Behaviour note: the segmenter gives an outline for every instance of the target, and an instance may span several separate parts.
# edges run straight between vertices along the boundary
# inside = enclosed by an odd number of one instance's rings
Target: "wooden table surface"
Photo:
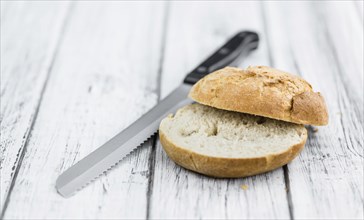
[[[363,1],[329,2],[204,2],[126,2],[122,1],[94,2],[73,1],[39,2],[1,1],[1,171],[1,217],[8,219],[67,219],[105,218],[146,219],[186,218],[217,219],[287,219],[326,218],[363,219],[363,5]],[[327,127],[308,127],[309,137],[304,151],[290,164],[269,173],[241,179],[214,179],[193,173],[174,164],[165,154],[156,136],[125,159],[114,169],[69,199],[62,198],[55,190],[55,180],[65,170],[129,125],[155,105],[181,82],[186,74],[231,36],[241,30],[254,30],[261,35],[260,47],[239,65],[244,68],[250,65],[268,65],[301,75],[325,96],[331,119]]]

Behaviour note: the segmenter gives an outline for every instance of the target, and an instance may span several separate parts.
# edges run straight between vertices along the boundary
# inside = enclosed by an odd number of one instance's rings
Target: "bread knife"
[[[66,198],[71,196],[98,177],[104,174],[154,134],[157,132],[161,120],[171,113],[175,113],[177,109],[185,105],[194,102],[187,97],[191,87],[200,79],[209,73],[231,64],[239,58],[246,57],[250,52],[258,47],[259,39],[257,33],[248,31],[243,31],[236,34],[214,53],[186,76],[182,84],[164,99],[160,101],[157,105],[124,130],[108,141],[103,145],[72,166],[60,175],[56,181],[56,188],[59,194]]]

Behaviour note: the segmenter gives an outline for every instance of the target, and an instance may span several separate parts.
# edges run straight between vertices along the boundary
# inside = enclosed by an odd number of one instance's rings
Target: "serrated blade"
[[[148,138],[157,131],[161,120],[169,114],[174,112],[182,106],[193,102],[187,96],[190,89],[191,85],[182,84],[168,96],[164,99],[156,106],[124,130],[100,147],[67,170],[59,176],[56,182],[56,189],[62,196],[67,197],[71,196],[78,190],[94,179],[101,175],[116,164],[140,145]]]

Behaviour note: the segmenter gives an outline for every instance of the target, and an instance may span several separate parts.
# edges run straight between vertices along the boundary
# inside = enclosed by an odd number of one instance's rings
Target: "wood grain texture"
[[[274,218],[285,219],[289,218],[289,208],[286,196],[285,183],[282,169],[269,173],[248,178],[231,180],[225,179],[216,179],[203,176],[184,169],[173,163],[167,156],[158,143],[152,191],[150,217],[154,219],[166,219],[173,218],[194,219],[198,218],[207,219],[217,219]],[[214,2],[194,3],[174,2],[171,7],[168,26],[166,51],[163,69],[161,89],[163,96],[180,83],[187,71],[193,68],[228,38],[242,29],[257,31],[263,36],[263,29],[262,17],[259,4],[252,2],[235,2],[223,3]],[[258,51],[252,54],[242,65],[251,64],[258,64],[269,65],[269,60],[264,36]]]
[[[40,108],[38,117],[33,129],[26,153],[5,214],[5,219],[53,219],[57,218],[66,219],[145,218],[146,214],[149,167],[149,155],[151,151],[151,141],[146,144],[124,160],[110,173],[100,178],[71,198],[65,199],[56,193],[55,182],[58,175],[138,118],[157,102],[157,80],[161,50],[164,9],[164,3],[122,2],[77,2],[73,9],[61,46],[53,66],[50,78]]]
[[[333,39],[351,32],[361,31],[358,23],[352,23],[350,27],[342,24],[356,14],[347,14],[346,5],[337,6],[327,3],[298,2],[289,4],[282,4],[270,3],[266,5],[265,12],[270,19],[267,20],[271,51],[275,67],[299,73],[313,85],[314,89],[322,92],[327,102],[330,118],[328,127],[320,127],[316,133],[314,128],[310,127],[310,133],[306,147],[297,160],[293,161],[288,167],[290,194],[292,199],[293,217],[298,219],[317,218],[333,219],[337,218],[348,219],[363,219],[363,124],[359,112],[363,111],[362,99],[351,100],[362,95],[363,88],[361,83],[363,58],[361,53],[353,45],[359,46],[363,43],[357,35],[350,40],[342,36],[340,41]],[[343,66],[349,55],[352,59],[351,67]],[[337,16],[340,20],[333,19],[328,14]],[[335,24],[335,32],[331,30]]]
[[[42,94],[60,40],[68,9],[68,3],[64,2],[60,2],[53,4],[45,2],[32,3],[26,2],[1,2],[1,108],[0,121],[1,125],[0,168],[1,175],[0,186],[0,210],[4,208],[5,201],[12,186],[13,180],[16,175],[24,153],[26,143],[29,137],[29,133],[37,116],[39,104],[42,98]]]

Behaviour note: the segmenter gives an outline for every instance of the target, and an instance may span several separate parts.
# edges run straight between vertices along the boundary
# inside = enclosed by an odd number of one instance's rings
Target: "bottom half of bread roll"
[[[302,125],[241,113],[222,110],[199,104],[192,104],[179,109],[175,115],[170,115],[161,122],[159,132],[161,144],[168,155],[174,162],[190,170],[213,177],[230,178],[235,178],[253,175],[269,171],[285,165],[295,158],[303,148],[307,138],[307,129]]]

